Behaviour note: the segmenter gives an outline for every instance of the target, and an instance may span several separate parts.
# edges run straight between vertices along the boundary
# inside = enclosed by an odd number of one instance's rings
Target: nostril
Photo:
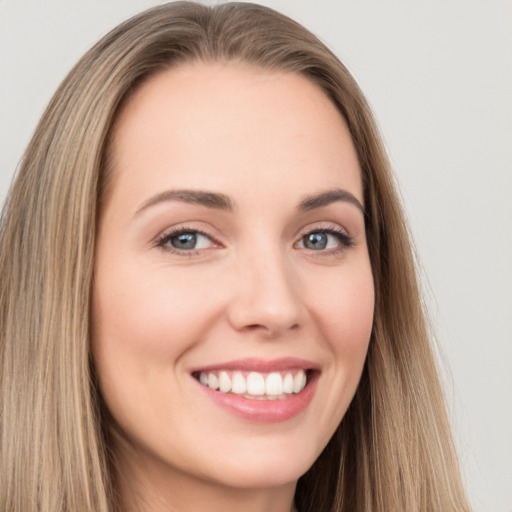
[[[297,322],[289,327],[282,327],[276,324],[271,322],[267,322],[267,324],[251,324],[246,326],[241,329],[242,331],[251,332],[256,332],[260,331],[267,338],[272,339],[278,337],[283,334],[283,332],[291,330],[295,330],[299,329],[299,325]]]

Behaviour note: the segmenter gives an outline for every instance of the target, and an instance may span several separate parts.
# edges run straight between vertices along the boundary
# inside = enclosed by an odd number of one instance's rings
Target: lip
[[[236,360],[202,367],[192,370],[191,375],[200,372],[227,370],[254,371],[264,373],[269,373],[275,371],[284,371],[294,369],[302,369],[308,372],[308,381],[304,389],[299,393],[291,395],[281,399],[269,399],[265,400],[251,399],[232,393],[222,393],[201,384],[195,377],[194,380],[205,395],[217,405],[232,414],[248,421],[260,423],[277,423],[292,419],[305,410],[313,398],[320,373],[318,365],[310,361],[297,358],[283,358],[272,360],[252,359]]]
[[[191,370],[191,373],[226,370],[233,371],[237,370],[250,372],[253,371],[263,373],[268,373],[276,371],[283,371],[295,369],[312,370],[319,370],[319,365],[311,361],[304,359],[292,357],[287,357],[271,360],[267,360],[256,358],[249,358],[237,360],[233,360],[211,365],[198,367]]]

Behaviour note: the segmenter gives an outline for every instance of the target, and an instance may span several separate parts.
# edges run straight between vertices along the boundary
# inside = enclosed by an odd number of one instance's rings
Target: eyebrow
[[[199,205],[209,208],[221,210],[232,211],[234,207],[233,203],[229,197],[223,194],[204,191],[192,190],[167,190],[152,197],[142,204],[136,211],[136,215],[149,208],[160,203],[171,201],[175,201]]]
[[[206,191],[185,189],[183,190],[168,190],[151,197],[138,208],[135,215],[139,214],[143,211],[158,204],[171,201],[176,201],[191,204],[201,205],[207,208],[229,211],[233,211],[235,208],[233,201],[225,194]],[[298,204],[298,211],[307,211],[327,206],[335,202],[347,202],[356,206],[365,216],[365,211],[363,206],[359,200],[351,193],[344,189],[333,189],[318,194],[307,196]]]
[[[344,189],[333,189],[321,193],[305,197],[299,204],[298,209],[304,211],[306,211],[327,206],[335,202],[347,202],[356,206],[365,216],[365,211],[364,207],[358,199],[350,192]]]

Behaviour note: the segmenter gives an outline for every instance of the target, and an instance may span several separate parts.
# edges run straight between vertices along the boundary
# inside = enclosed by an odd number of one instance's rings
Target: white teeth
[[[208,386],[212,389],[216,390],[219,388],[219,384],[217,376],[213,373],[209,373],[208,378]]]
[[[228,371],[210,372],[201,372],[199,375],[199,381],[204,385],[214,390],[218,390],[222,393],[228,393],[230,392],[235,394],[256,397],[262,397],[259,399],[266,399],[285,398],[287,395],[296,394],[302,391],[306,385],[307,381],[306,371],[299,369],[294,376],[292,371],[285,372],[272,372],[268,374],[264,374],[257,372],[250,372],[246,378],[241,371],[236,371],[232,373]]]
[[[259,373],[255,372],[250,372],[247,378],[247,393],[250,395],[265,395],[265,381],[263,376]]]
[[[289,394],[293,392],[294,385],[294,381],[293,376],[291,373],[287,373],[283,381],[283,392]]]
[[[221,371],[219,375],[219,388],[220,392],[225,393],[231,391],[231,380],[227,373],[225,371]]]
[[[283,392],[283,381],[280,373],[274,372],[268,375],[266,379],[265,386],[265,395],[281,395]]]
[[[294,393],[299,393],[305,387],[306,383],[306,376],[305,372],[301,369],[297,373],[294,378],[294,380],[293,389]]]
[[[236,372],[233,374],[232,381],[232,392],[236,394],[245,394],[247,391],[247,386],[246,381],[242,374],[240,372]]]

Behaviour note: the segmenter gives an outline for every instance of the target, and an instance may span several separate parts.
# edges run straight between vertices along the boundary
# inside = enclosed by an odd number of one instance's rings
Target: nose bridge
[[[300,324],[300,320],[302,308],[301,298],[297,292],[297,283],[294,279],[292,266],[286,253],[278,242],[271,243],[268,238],[263,246],[242,251],[237,262],[237,292],[233,297],[233,302],[231,310],[231,320],[235,328],[250,330],[260,329],[270,336],[275,336]]]

